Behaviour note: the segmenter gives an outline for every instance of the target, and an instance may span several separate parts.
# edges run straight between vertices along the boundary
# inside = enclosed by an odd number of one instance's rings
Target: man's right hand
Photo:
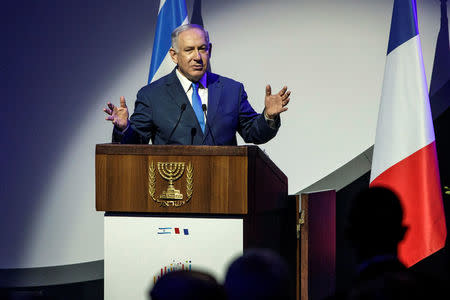
[[[116,106],[109,102],[107,104],[108,108],[103,108],[104,112],[109,115],[105,118],[108,121],[112,121],[113,125],[118,129],[122,131],[127,128],[129,120],[128,121],[129,116],[128,109],[126,104],[125,99],[122,95],[120,98],[120,107],[116,107]]]

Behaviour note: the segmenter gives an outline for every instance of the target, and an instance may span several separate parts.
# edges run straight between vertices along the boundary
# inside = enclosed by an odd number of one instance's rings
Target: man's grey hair
[[[185,24],[180,26],[175,29],[174,30],[171,35],[171,47],[177,52],[179,51],[178,46],[178,38],[179,34],[187,30],[195,28],[199,29],[204,32],[208,49],[209,47],[209,42],[210,44],[208,31],[205,30],[202,26],[195,24]]]

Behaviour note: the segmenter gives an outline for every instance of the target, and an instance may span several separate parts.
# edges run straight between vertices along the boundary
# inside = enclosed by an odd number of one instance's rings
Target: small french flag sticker
[[[174,230],[175,234],[179,234],[181,233],[180,228],[174,228]],[[189,235],[189,230],[187,229],[183,229],[183,234],[185,235]]]

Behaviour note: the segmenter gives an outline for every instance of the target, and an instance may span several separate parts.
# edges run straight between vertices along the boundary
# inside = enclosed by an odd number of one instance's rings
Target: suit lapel
[[[186,104],[186,111],[184,112],[185,116],[182,118],[188,118],[190,124],[195,124],[196,132],[200,135],[203,140],[204,136],[197,118],[190,102],[176,74],[176,69],[174,69],[167,78],[166,83],[166,90],[169,95],[174,102],[176,102],[180,109],[183,104]]]
[[[190,106],[190,104],[189,100],[186,95],[180,82],[177,77],[174,69],[167,78],[166,83],[166,89],[168,94],[169,94],[173,101],[175,101],[180,108],[183,104]]]
[[[219,80],[219,76],[212,73],[207,74],[208,95],[207,116],[207,120],[203,142],[204,142],[208,134],[210,129],[208,128],[211,123],[212,125],[217,114],[217,110],[219,105],[222,91],[222,85]]]

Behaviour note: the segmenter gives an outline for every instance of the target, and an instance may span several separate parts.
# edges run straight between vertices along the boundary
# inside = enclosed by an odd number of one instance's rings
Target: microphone
[[[194,127],[192,128],[191,129],[191,145],[193,145],[194,138],[196,134],[196,130],[197,131],[195,127]]]
[[[215,141],[214,137],[212,133],[211,126],[212,125],[208,123],[208,130],[212,138],[214,146],[215,145],[217,145]],[[202,104],[202,109],[204,113],[205,119],[205,125],[207,120],[206,116],[207,108],[206,104]]]
[[[176,123],[167,140],[166,146],[168,143],[169,145],[170,140],[172,136],[179,124],[182,116],[185,110],[187,105],[184,103],[183,103],[180,108],[180,114],[178,119]]]

